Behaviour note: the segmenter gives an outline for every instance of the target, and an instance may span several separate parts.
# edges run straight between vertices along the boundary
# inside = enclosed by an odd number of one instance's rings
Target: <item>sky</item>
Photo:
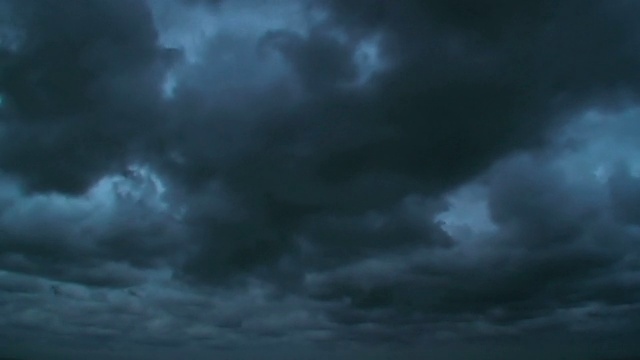
[[[640,129],[640,2],[628,0],[393,0],[0,0],[0,356],[26,360],[73,359],[304,359],[448,359],[632,360],[640,357]]]

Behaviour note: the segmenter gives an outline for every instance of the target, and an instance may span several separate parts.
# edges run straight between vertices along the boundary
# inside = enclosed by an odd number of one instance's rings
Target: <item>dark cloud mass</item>
[[[432,359],[614,359],[640,355],[636,339],[640,334],[640,115],[640,27],[635,20],[640,4],[632,1],[391,1],[27,0],[0,0],[0,355],[39,359],[188,358]]]

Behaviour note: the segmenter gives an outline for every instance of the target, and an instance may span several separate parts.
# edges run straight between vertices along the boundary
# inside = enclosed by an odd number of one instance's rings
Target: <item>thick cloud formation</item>
[[[557,358],[612,357],[640,354],[632,339],[640,332],[640,206],[640,156],[637,95],[640,91],[640,30],[633,16],[640,7],[635,2],[573,1],[332,1],[84,0],[73,2],[3,0],[0,4],[0,272],[0,339],[0,354],[55,358],[171,357],[180,354],[206,358],[214,354],[231,359],[263,357],[352,358],[480,358],[518,356]]]
[[[18,23],[15,30],[25,34],[15,50],[2,49],[2,89],[6,103],[1,162],[4,170],[20,176],[25,184],[33,190],[73,192],[80,192],[99,179],[102,174],[136,152],[158,112],[160,73],[172,52],[156,47],[156,33],[149,8],[142,2],[114,1],[109,3],[85,1],[75,4],[60,4],[54,1],[28,2],[9,2],[9,11]]]

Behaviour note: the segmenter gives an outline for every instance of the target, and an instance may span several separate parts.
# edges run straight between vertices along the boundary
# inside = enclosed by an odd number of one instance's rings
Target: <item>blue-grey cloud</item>
[[[215,354],[231,358],[279,357],[287,348],[311,358],[372,356],[368,346],[387,357],[424,358],[426,345],[451,350],[460,358],[486,358],[473,347],[501,349],[502,356],[527,353],[554,358],[637,354],[630,340],[638,331],[640,295],[639,270],[640,174],[637,118],[640,87],[638,5],[632,2],[579,1],[522,3],[507,1],[333,1],[83,0],[75,2],[5,0],[0,3],[0,313],[0,354],[44,356],[29,345],[38,343],[52,358],[170,357],[182,351],[196,358]],[[613,344],[626,344],[628,351],[613,351]],[[537,340],[554,345],[541,351]],[[578,350],[575,340],[590,344]]]

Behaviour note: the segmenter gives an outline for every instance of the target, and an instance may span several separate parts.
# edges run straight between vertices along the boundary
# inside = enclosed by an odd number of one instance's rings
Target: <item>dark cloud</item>
[[[640,256],[638,225],[640,221],[636,105],[640,82],[638,8],[634,2],[570,1],[395,1],[224,2],[203,0],[54,2],[46,1],[3,1],[0,6],[11,20],[0,26],[0,310],[0,333],[25,342],[36,341],[63,354],[80,341],[87,352],[105,343],[105,357],[130,351],[146,358],[153,347],[232,353],[248,345],[258,354],[258,347],[328,344],[345,350],[380,342],[388,355],[399,344],[413,349],[426,342],[490,342],[556,334],[603,340],[637,334]]]
[[[18,191],[0,204],[0,232],[4,241],[0,244],[0,263],[5,269],[32,274],[39,274],[47,278],[71,281],[88,285],[125,287],[144,281],[143,269],[174,261],[172,254],[182,238],[181,227],[177,219],[167,212],[149,175],[142,170],[136,170],[128,177],[108,178],[85,194],[75,197],[60,195],[26,195]]]
[[[25,36],[15,51],[5,51],[2,55],[2,79],[0,85],[10,112],[4,117],[5,129],[1,162],[4,170],[20,175],[27,186],[37,190],[60,190],[66,192],[81,192],[104,173],[118,165],[142,144],[132,145],[142,139],[158,114],[159,88],[162,67],[170,58],[169,54],[156,47],[156,33],[149,10],[142,1],[126,2],[118,1],[106,3],[85,0],[75,4],[61,4],[51,1],[14,3],[12,11],[22,25]]]
[[[346,44],[341,44],[335,39],[320,31],[313,31],[305,38],[292,32],[285,32],[281,31],[267,33],[264,38],[264,46],[275,48],[287,58],[291,60],[294,70],[298,72],[301,82],[305,88],[315,91],[322,91],[340,84],[346,84],[354,80],[357,74],[356,65],[353,58],[353,49]]]
[[[187,160],[173,169],[180,176],[194,174],[192,181],[202,182],[209,178],[222,182],[242,199],[239,203],[252,215],[238,223],[239,231],[210,220],[211,230],[205,230],[202,256],[212,258],[228,251],[220,249],[221,244],[244,243],[233,239],[239,235],[255,250],[236,250],[247,260],[253,251],[264,255],[249,264],[269,262],[288,251],[297,251],[291,239],[307,231],[324,233],[336,229],[332,235],[308,235],[316,239],[314,246],[331,246],[332,239],[359,238],[350,230],[358,225],[347,224],[372,212],[383,213],[411,194],[432,195],[451,188],[490,165],[495,159],[508,152],[541,143],[549,130],[585,105],[598,106],[623,101],[637,90],[634,43],[637,35],[626,18],[632,4],[606,5],[592,1],[581,5],[544,2],[536,5],[423,2],[369,6],[328,2],[319,4],[329,10],[329,18],[311,28],[309,34],[283,31],[268,32],[257,44],[280,53],[294,72],[291,85],[278,84],[275,93],[268,88],[257,97],[274,100],[267,103],[239,96],[235,101],[254,107],[253,115],[223,105],[224,112],[211,111],[199,114],[212,122],[196,126],[183,133],[184,139],[193,139],[209,133],[209,144],[173,143],[175,151],[188,154]],[[387,64],[363,86],[354,85],[359,70],[354,57],[364,38],[380,34],[380,55]],[[192,93],[178,88],[174,102],[192,104]],[[218,267],[197,265],[189,270],[205,278]],[[301,87],[302,97],[289,97],[287,87]],[[290,212],[263,199],[269,199],[295,210]],[[375,241],[363,230],[362,241]],[[227,144],[230,138],[235,142],[220,150],[216,144]],[[197,154],[218,154],[225,153],[223,158]],[[251,134],[249,140],[234,129]],[[242,127],[235,128],[238,119],[242,119]],[[357,239],[349,242],[361,249]],[[338,253],[325,253],[335,260]],[[579,15],[571,9],[581,8]]]
[[[637,225],[640,221],[640,209],[638,205],[640,197],[640,183],[637,178],[631,175],[628,168],[622,166],[617,168],[609,183],[611,196],[615,215],[622,222],[629,224]]]
[[[498,227],[496,232],[481,235],[480,239],[458,238],[459,243],[446,250],[436,250],[366,259],[349,266],[315,274],[307,279],[306,286],[310,296],[325,301],[344,301],[344,306],[331,312],[333,320],[348,327],[350,336],[360,336],[370,339],[373,335],[354,325],[373,324],[397,338],[388,341],[402,341],[420,339],[426,331],[452,331],[464,336],[487,334],[519,335],[534,330],[570,327],[599,328],[603,331],[638,332],[633,322],[614,314],[637,302],[640,293],[635,285],[622,279],[637,271],[637,234],[616,219],[608,204],[607,189],[604,185],[591,192],[569,182],[548,163],[528,157],[518,157],[498,165],[490,174],[488,206]],[[610,323],[610,331],[600,320],[606,318]],[[474,241],[487,249],[474,249]],[[631,310],[627,315],[637,317],[636,310]]]

